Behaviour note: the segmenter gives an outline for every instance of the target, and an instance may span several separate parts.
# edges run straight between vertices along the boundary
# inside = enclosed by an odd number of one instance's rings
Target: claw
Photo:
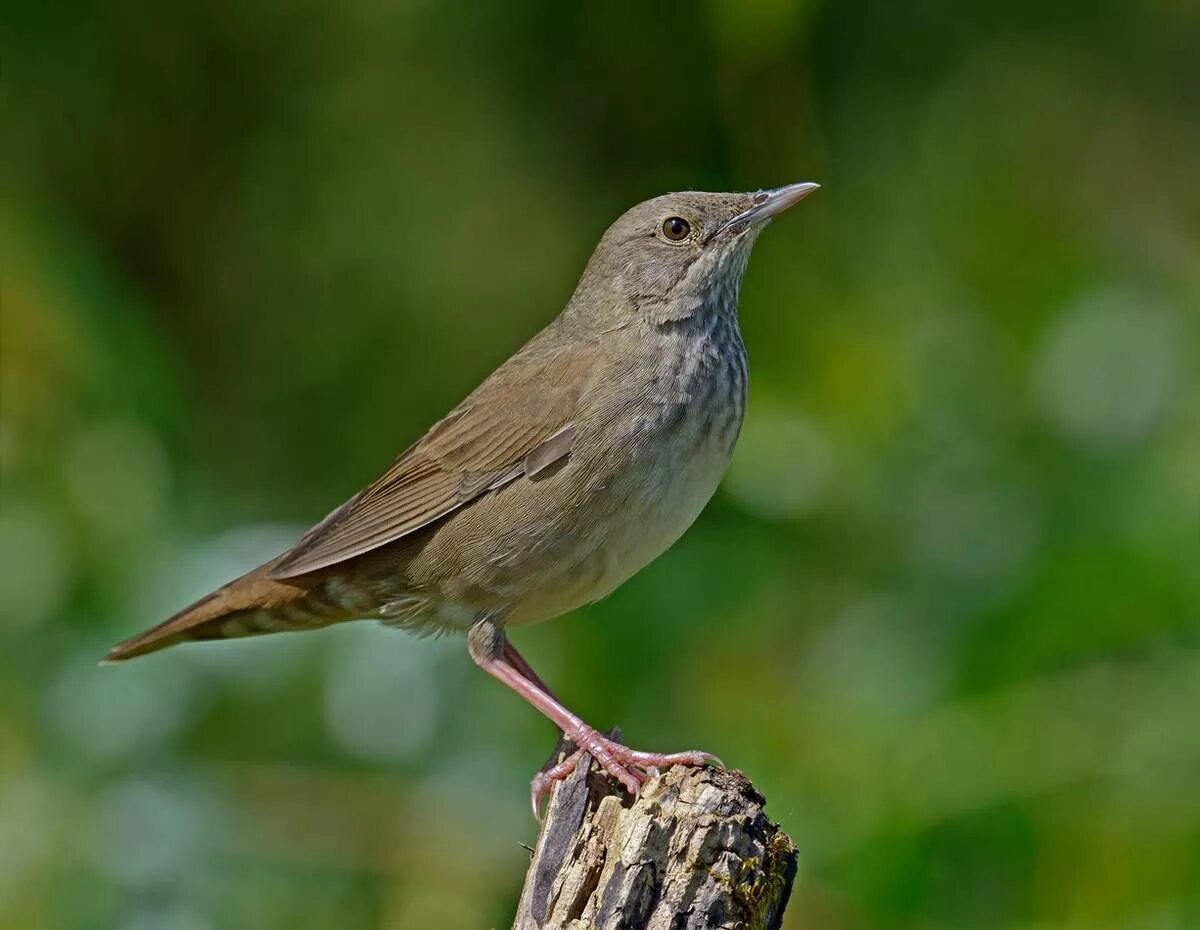
[[[531,781],[531,803],[534,819],[542,823],[541,808],[542,802],[549,794],[554,783],[564,779],[574,772],[582,755],[582,751],[577,749],[558,762],[538,772]]]
[[[634,801],[638,800],[647,779],[659,776],[661,769],[674,765],[701,766],[710,765],[725,766],[719,758],[707,752],[691,751],[668,754],[651,753],[631,749],[613,739],[589,728],[570,734],[570,741],[579,748],[555,764],[537,773],[531,782],[531,806],[535,819],[541,822],[542,801],[546,798],[555,782],[563,780],[574,771],[583,753],[587,752],[608,775],[620,783]]]

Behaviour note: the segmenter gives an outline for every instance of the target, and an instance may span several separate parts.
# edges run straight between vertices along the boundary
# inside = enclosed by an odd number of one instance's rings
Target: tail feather
[[[162,622],[114,646],[105,657],[105,662],[123,661],[166,648],[185,641],[218,639],[295,629],[307,629],[328,624],[343,617],[332,616],[326,611],[314,611],[305,601],[310,588],[297,583],[276,581],[265,576],[272,563],[268,563],[206,596]]]

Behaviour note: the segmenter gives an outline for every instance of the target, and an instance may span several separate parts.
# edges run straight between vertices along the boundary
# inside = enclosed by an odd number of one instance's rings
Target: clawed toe
[[[674,765],[681,765],[699,767],[711,765],[720,768],[725,768],[724,763],[715,755],[701,751],[689,751],[665,754],[643,752],[621,747],[617,757],[643,769],[664,768]]]
[[[542,802],[550,792],[554,783],[563,780],[572,774],[576,768],[583,754],[582,750],[577,749],[557,763],[538,772],[531,781],[531,803],[533,815],[538,822],[542,821],[541,810]]]
[[[555,782],[561,781],[573,773],[585,751],[610,776],[620,783],[632,798],[637,799],[646,780],[659,776],[660,770],[674,765],[699,766],[714,765],[724,769],[721,759],[709,753],[697,751],[662,754],[633,750],[593,730],[571,735],[571,739],[579,748],[555,764],[537,773],[531,782],[531,805],[535,819],[540,822],[542,802],[549,794]]]

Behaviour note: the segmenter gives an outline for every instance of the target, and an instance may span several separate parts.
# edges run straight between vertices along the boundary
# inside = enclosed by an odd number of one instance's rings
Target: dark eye
[[[688,222],[682,218],[675,216],[665,220],[662,227],[663,234],[668,240],[675,241],[680,241],[686,238],[690,232],[690,226]]]

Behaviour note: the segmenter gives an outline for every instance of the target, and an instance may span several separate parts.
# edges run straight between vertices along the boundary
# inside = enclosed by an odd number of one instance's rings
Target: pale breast
[[[563,530],[574,539],[560,549],[553,584],[545,584],[515,599],[509,610],[509,622],[520,624],[545,619],[603,597],[667,549],[690,527],[712,496],[728,466],[744,413],[747,382],[745,353],[734,320],[722,317],[708,320],[705,329],[663,334],[672,344],[659,350],[656,375],[619,426],[614,423],[606,440],[615,448],[629,451],[624,456],[600,456],[600,463],[617,462],[600,481],[592,482],[594,499],[584,507],[589,515]]]

